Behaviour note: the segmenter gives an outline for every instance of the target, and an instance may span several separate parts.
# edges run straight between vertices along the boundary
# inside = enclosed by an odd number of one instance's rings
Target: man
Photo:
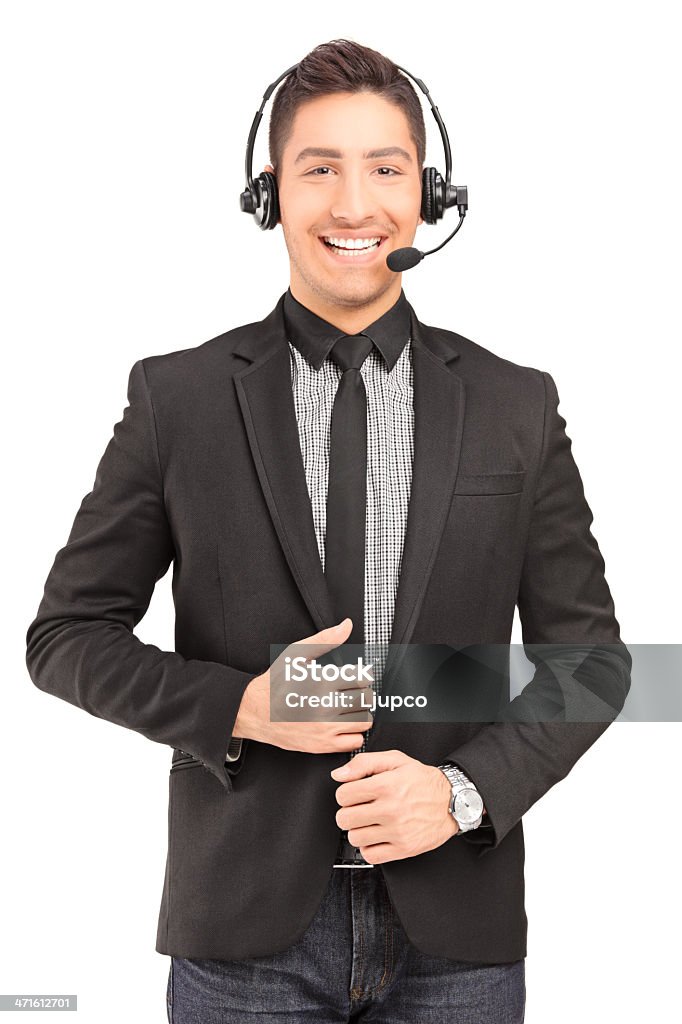
[[[525,1002],[526,919],[523,901],[523,813],[573,766],[609,723],[548,714],[568,677],[618,712],[628,691],[631,659],[623,643],[551,375],[504,360],[460,335],[421,323],[385,260],[388,252],[411,244],[421,217],[425,131],[414,88],[386,57],[351,41],[337,40],[312,50],[277,94],[271,115],[269,172],[275,176],[290,267],[290,286],[269,315],[191,349],[140,359],[131,370],[126,408],[49,576],[39,611],[28,631],[27,667],[36,686],[171,747],[169,845],[156,948],[170,957],[168,1020],[237,1021],[451,1021],[523,1021]],[[460,651],[470,645],[507,645],[516,603],[536,675],[505,720],[401,722],[379,712],[373,722],[339,708],[311,721],[280,722],[270,715],[271,686],[285,656],[302,649],[313,662],[350,641]],[[132,633],[172,561],[177,651],[142,644]],[[384,662],[378,658],[373,685],[381,694]],[[358,698],[370,688],[359,680],[346,687]],[[286,648],[272,665],[270,644]],[[445,668],[447,691],[460,679]],[[552,662],[552,644],[567,648]]]

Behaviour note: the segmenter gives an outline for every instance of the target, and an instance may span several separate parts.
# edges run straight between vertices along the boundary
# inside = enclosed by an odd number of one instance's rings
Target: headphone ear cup
[[[426,223],[430,223],[431,191],[429,180],[429,168],[424,168],[422,174],[422,195],[421,208],[420,212],[423,219]]]
[[[263,204],[263,218],[260,225],[263,230],[267,230],[274,229],[278,224],[280,213],[277,182],[275,177],[270,171],[263,171],[259,177],[261,184],[261,189]]]
[[[425,167],[422,174],[422,198],[421,215],[426,223],[434,224],[443,217],[445,207],[444,192],[444,183],[442,177],[435,167]]]

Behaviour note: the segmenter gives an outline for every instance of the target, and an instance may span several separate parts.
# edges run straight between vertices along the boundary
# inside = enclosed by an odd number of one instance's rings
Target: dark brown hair
[[[411,138],[417,150],[418,164],[421,171],[425,160],[426,136],[422,107],[416,92],[410,81],[392,61],[377,51],[347,39],[336,39],[317,46],[302,59],[297,67],[283,82],[275,93],[269,124],[269,144],[270,162],[276,173],[280,167],[283,151],[290,136],[298,106],[311,99],[336,92],[373,92],[399,107],[407,118]]]

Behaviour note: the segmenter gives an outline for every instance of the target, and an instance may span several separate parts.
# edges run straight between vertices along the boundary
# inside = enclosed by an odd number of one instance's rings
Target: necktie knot
[[[345,335],[338,339],[330,351],[330,356],[343,372],[351,368],[359,370],[374,346],[372,339],[362,333],[354,336]]]

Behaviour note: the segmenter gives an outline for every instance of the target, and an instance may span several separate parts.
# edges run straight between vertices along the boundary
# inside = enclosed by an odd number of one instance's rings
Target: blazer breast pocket
[[[454,493],[458,495],[496,495],[520,493],[523,489],[525,477],[525,470],[517,470],[492,473],[468,474],[460,473],[457,478]]]

